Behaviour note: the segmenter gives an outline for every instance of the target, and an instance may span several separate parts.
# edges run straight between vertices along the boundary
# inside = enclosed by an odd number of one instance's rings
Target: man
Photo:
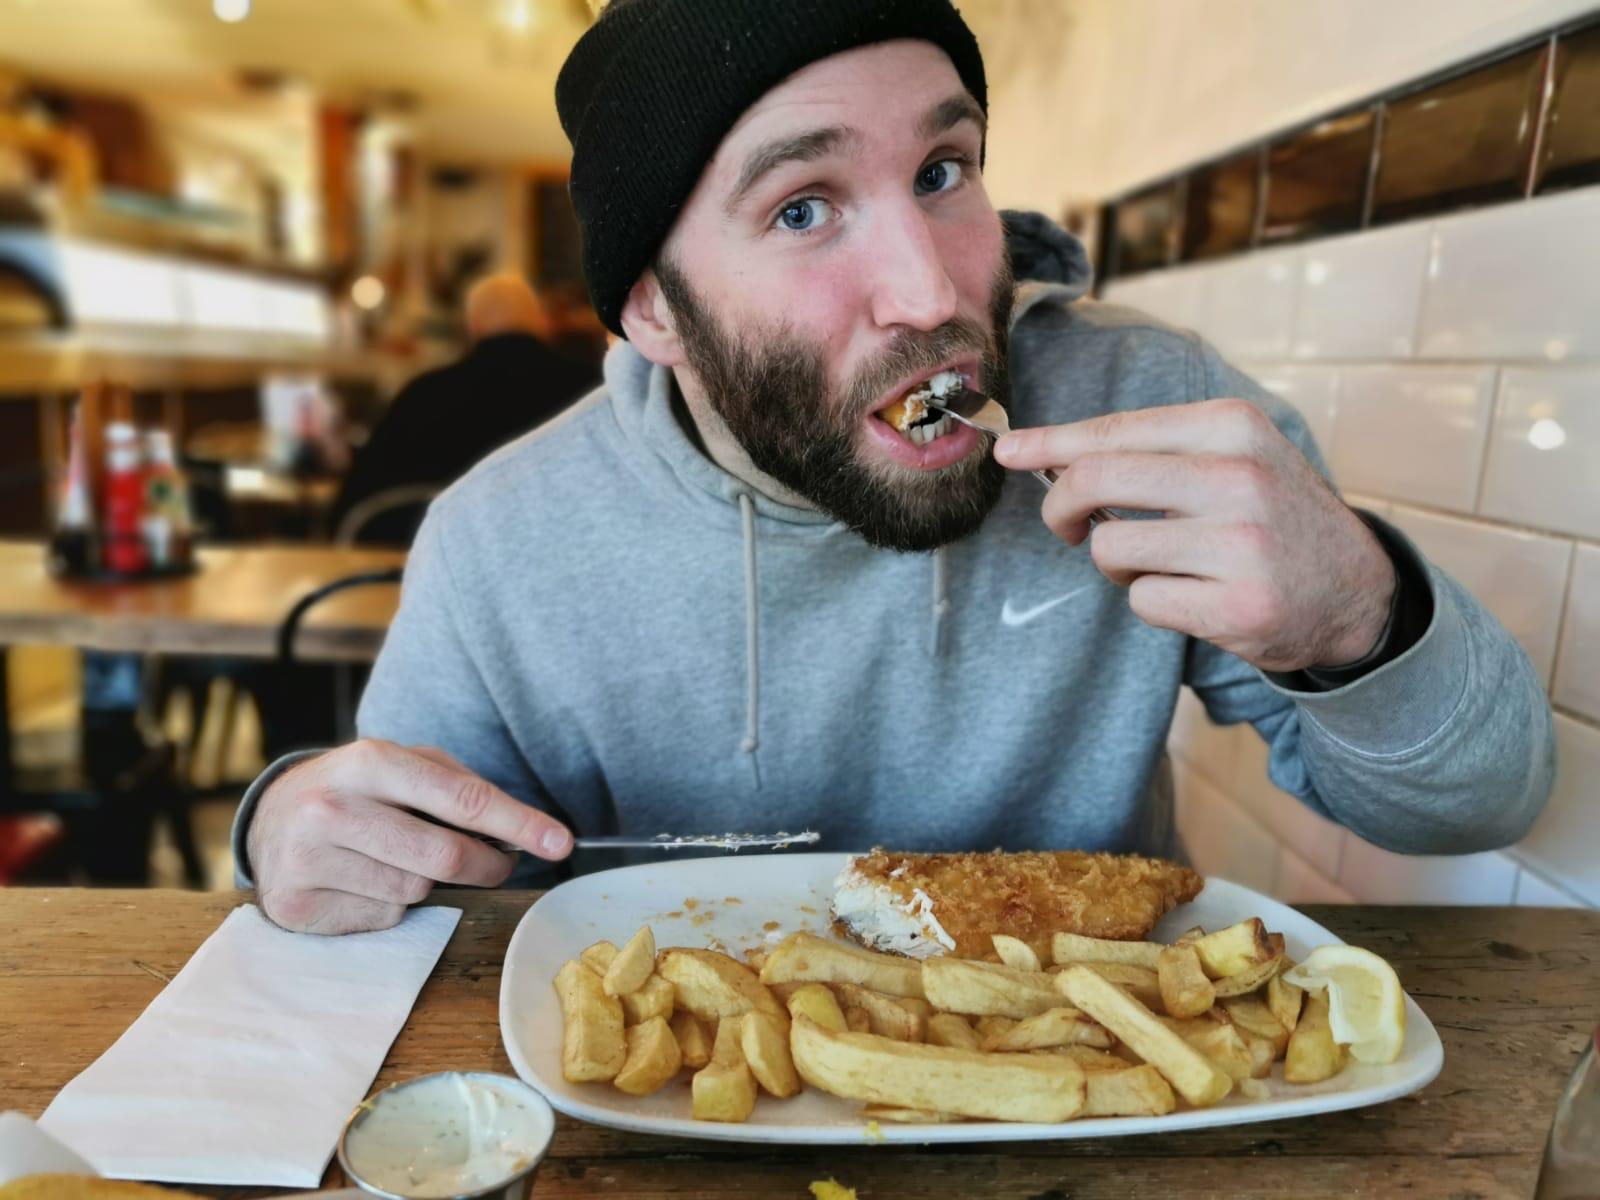
[[[505,273],[484,278],[471,288],[466,299],[466,322],[471,349],[459,362],[422,374],[400,391],[358,456],[331,515],[335,527],[355,506],[376,495],[399,487],[427,485],[442,489],[486,455],[564,409],[596,384],[596,371],[551,349],[554,331],[546,306],[520,275]],[[361,541],[408,544],[416,531],[421,504],[377,516],[360,531]]]
[[[1082,301],[1087,269],[1076,242],[1031,224],[1064,282],[1011,289],[999,220],[982,189],[986,90],[978,46],[948,1],[634,0],[607,13],[573,50],[557,86],[591,292],[603,321],[627,337],[607,358],[605,386],[560,421],[497,455],[435,504],[413,550],[400,611],[361,707],[362,742],[267,772],[243,805],[235,843],[271,917],[290,928],[333,932],[390,925],[435,882],[498,885],[515,864],[466,830],[521,846],[523,868],[570,853],[569,831],[818,828],[827,847],[1175,849],[1164,741],[1181,684],[1193,686],[1217,721],[1251,721],[1270,745],[1273,780],[1365,838],[1407,853],[1460,853],[1514,841],[1538,813],[1551,781],[1550,716],[1528,661],[1478,605],[1382,522],[1344,507],[1318,474],[1314,448],[1296,417],[1195,339],[1122,310]],[[1018,433],[995,446],[956,425],[899,434],[877,413],[944,368],[1008,403]],[[1165,516],[1088,524],[1101,506]],[[1024,470],[1063,472],[1047,496]]]

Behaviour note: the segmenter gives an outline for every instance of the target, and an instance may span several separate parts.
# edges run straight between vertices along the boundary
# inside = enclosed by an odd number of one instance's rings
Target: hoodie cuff
[[[302,750],[283,755],[268,766],[251,784],[245,793],[236,811],[231,831],[230,838],[234,867],[234,882],[236,889],[251,890],[255,888],[247,853],[247,845],[249,826],[260,797],[281,775],[294,766],[323,752],[319,750]]]
[[[1451,593],[1403,535],[1389,525],[1382,526],[1386,547],[1411,557],[1408,584],[1425,588],[1431,615],[1423,634],[1404,651],[1367,674],[1327,691],[1308,691],[1294,683],[1299,676],[1260,672],[1268,687],[1296,703],[1304,717],[1345,748],[1368,757],[1401,757],[1415,750],[1446,726],[1462,704],[1470,673],[1470,645],[1461,613]],[[1420,598],[1413,596],[1408,603],[1415,605]]]

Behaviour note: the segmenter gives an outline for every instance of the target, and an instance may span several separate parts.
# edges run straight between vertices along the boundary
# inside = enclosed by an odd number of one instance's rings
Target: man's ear
[[[686,360],[672,313],[653,270],[647,269],[630,289],[620,316],[621,322],[630,342],[646,359],[660,366],[675,367],[685,364]]]

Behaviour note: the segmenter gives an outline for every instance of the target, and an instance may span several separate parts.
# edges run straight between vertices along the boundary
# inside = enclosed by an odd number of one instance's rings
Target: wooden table
[[[1311,907],[1306,911],[1340,935],[1386,956],[1438,1028],[1447,1051],[1443,1074],[1423,1092],[1384,1106],[1292,1121],[1121,1139],[926,1147],[758,1147],[626,1134],[562,1119],[533,1195],[638,1200],[661,1197],[807,1196],[806,1183],[830,1176],[859,1189],[863,1200],[927,1196],[1051,1200],[1172,1195],[1198,1197],[1530,1197],[1558,1092],[1574,1066],[1584,1037],[1600,1020],[1600,913],[1577,910]],[[0,895],[0,1104],[37,1116],[59,1089],[117,1038],[243,895],[170,892],[11,889]],[[439,1069],[510,1070],[496,1024],[500,970],[510,933],[533,897],[530,893],[449,891],[436,898],[465,909],[463,919],[380,1072],[378,1086]]]
[[[0,541],[0,645],[31,643],[60,644],[109,651],[273,657],[277,629],[295,602],[321,585],[347,575],[402,565],[402,551],[323,546],[243,546],[200,549],[198,572],[175,580],[117,584],[60,582],[46,572],[44,548],[37,542]],[[374,585],[336,594],[312,609],[296,640],[296,656],[306,660],[370,661],[375,658],[398,603],[399,587]]]

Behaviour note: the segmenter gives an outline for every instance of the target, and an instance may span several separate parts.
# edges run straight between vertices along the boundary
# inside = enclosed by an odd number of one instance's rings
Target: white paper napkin
[[[236,908],[117,1042],[58,1093],[38,1124],[89,1160],[103,1176],[183,1183],[317,1186],[334,1151],[343,1123],[369,1087],[460,917],[461,909],[438,907],[413,908],[399,925],[386,931],[331,937],[288,933],[270,924],[253,904]]]

